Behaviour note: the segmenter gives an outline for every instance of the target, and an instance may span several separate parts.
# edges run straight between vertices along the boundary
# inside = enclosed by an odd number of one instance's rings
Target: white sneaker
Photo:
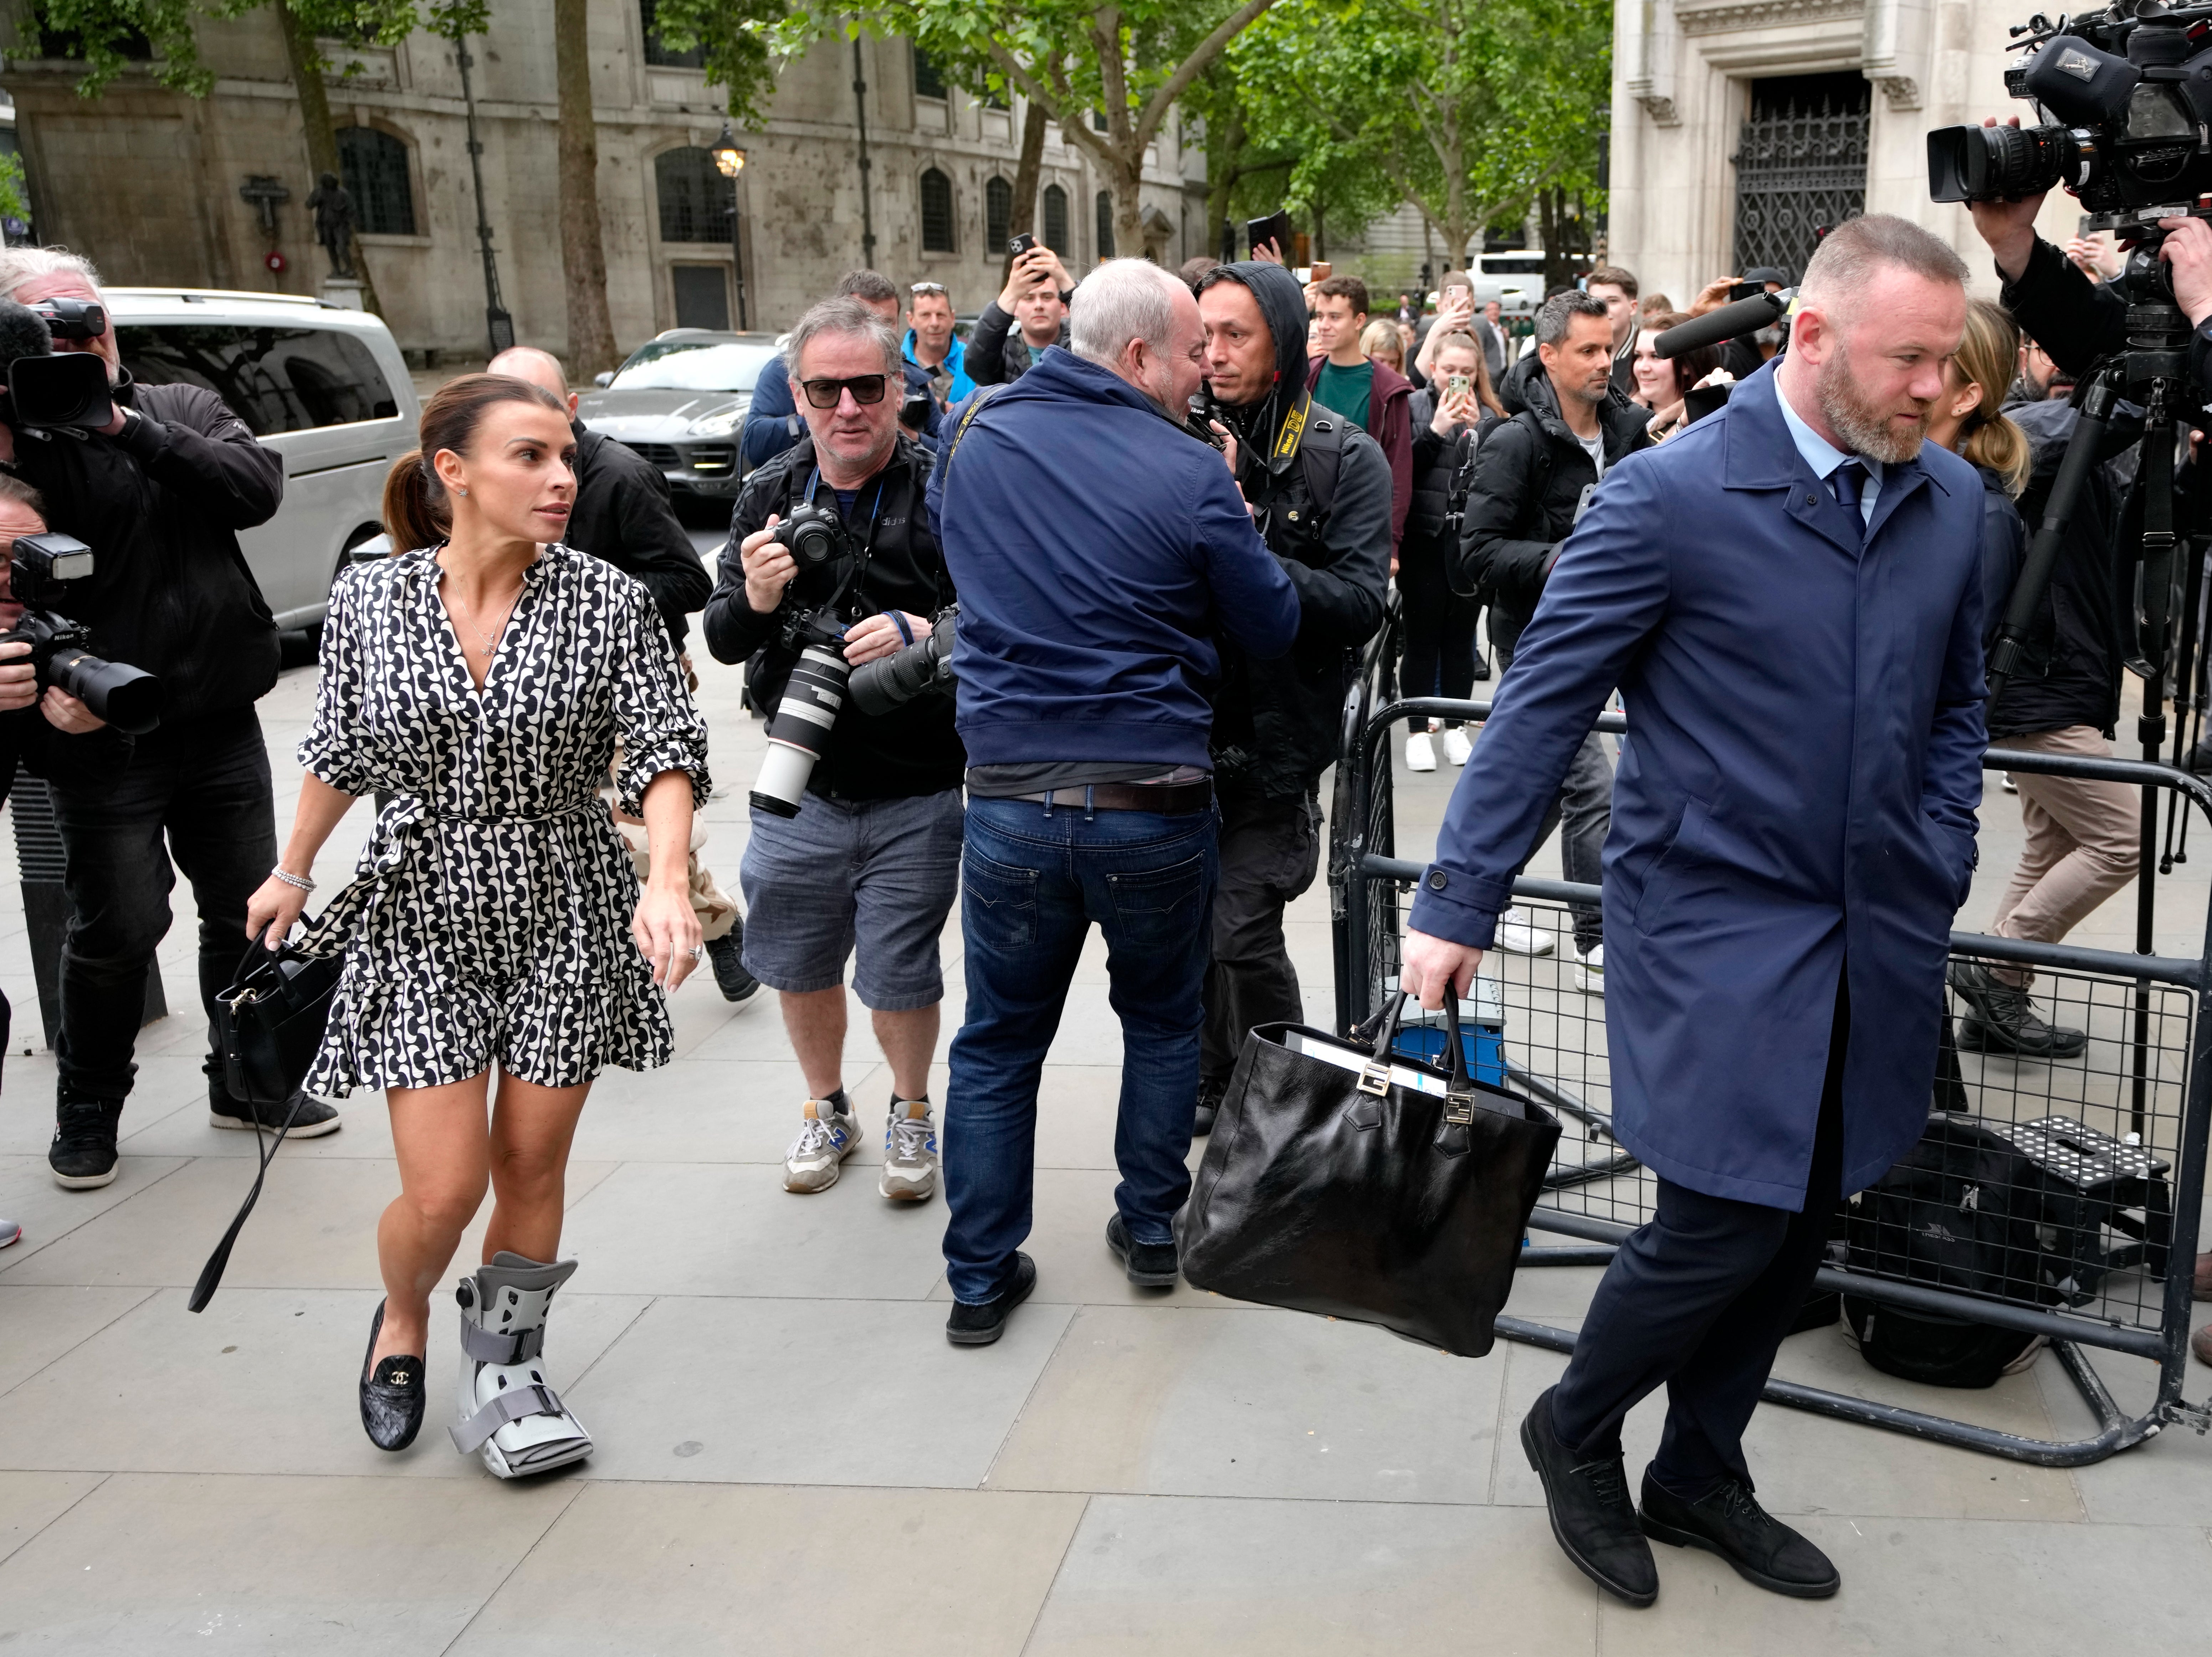
[[[1577,963],[1574,973],[1575,987],[1582,992],[1601,997],[1604,993],[1603,945],[1601,942],[1585,955],[1577,947],[1575,953]]]
[[[879,1194],[887,1199],[913,1202],[927,1201],[934,1193],[938,1174],[938,1144],[935,1127],[927,1101],[902,1101],[895,1099],[885,1132],[884,1170],[879,1181]]]
[[[1410,770],[1419,773],[1434,772],[1437,768],[1437,761],[1431,739],[1426,732],[1421,732],[1408,737],[1406,746],[1406,762]]]
[[[2004,793],[2015,795],[2020,792],[2015,780],[2011,773],[2002,773],[2001,777],[2001,786]]]
[[[1449,728],[1443,733],[1443,747],[1446,758],[1455,767],[1464,767],[1471,754],[1472,744],[1463,728]]]
[[[1514,906],[1507,908],[1499,918],[1494,935],[1494,947],[1510,953],[1535,956],[1550,955],[1556,946],[1554,935],[1533,925],[1527,913]]]
[[[787,1153],[785,1188],[793,1193],[811,1193],[828,1189],[837,1181],[842,1161],[853,1154],[860,1142],[854,1114],[839,1111],[829,1102],[810,1100],[805,1103],[802,1131]]]

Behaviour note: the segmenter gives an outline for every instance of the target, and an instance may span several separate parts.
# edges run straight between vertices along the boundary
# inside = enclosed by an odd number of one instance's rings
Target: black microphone
[[[1703,347],[1719,344],[1771,325],[1784,314],[1798,290],[1789,288],[1774,293],[1759,294],[1721,307],[1659,334],[1654,343],[1656,355],[1671,358]]]
[[[19,359],[52,355],[52,336],[45,321],[27,307],[11,300],[0,300],[0,373]]]

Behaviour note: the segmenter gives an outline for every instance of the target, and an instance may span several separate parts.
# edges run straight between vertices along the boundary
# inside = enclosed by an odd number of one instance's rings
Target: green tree
[[[1243,83],[1271,94],[1244,99],[1245,121],[1258,141],[1301,154],[1307,171],[1364,166],[1425,214],[1455,261],[1485,225],[1520,217],[1545,190],[1589,196],[1595,187],[1598,137],[1610,76],[1611,8],[1601,0],[1285,0],[1231,50],[1231,62]]]

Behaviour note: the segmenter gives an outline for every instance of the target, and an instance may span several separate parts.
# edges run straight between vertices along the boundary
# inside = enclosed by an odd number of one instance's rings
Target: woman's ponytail
[[[433,500],[434,483],[421,450],[415,450],[399,457],[388,472],[382,495],[382,523],[395,553],[437,546],[447,538],[449,527],[441,502]]]

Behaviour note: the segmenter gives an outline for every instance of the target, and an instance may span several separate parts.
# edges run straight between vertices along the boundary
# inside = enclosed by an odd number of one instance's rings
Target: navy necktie
[[[1846,460],[1830,475],[1837,500],[1850,514],[1855,525],[1863,529],[1862,509],[1863,489],[1869,475],[1861,461],[1855,458]]]

